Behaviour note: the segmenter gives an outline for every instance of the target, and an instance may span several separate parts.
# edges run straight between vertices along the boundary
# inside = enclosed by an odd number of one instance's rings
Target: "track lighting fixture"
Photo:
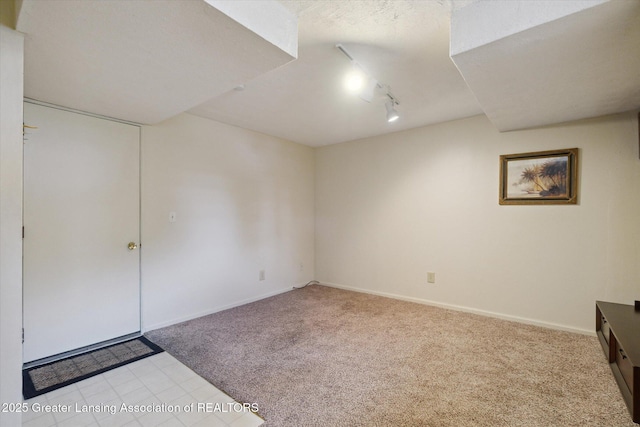
[[[387,121],[391,123],[398,119],[399,115],[395,108],[399,103],[396,97],[390,92],[389,86],[381,83],[367,72],[341,44],[337,44],[336,48],[342,52],[351,62],[352,66],[352,70],[348,75],[345,82],[347,88],[350,92],[357,93],[360,98],[367,102],[371,103],[374,99],[377,92],[381,92],[380,98],[386,98],[385,106],[387,113]]]

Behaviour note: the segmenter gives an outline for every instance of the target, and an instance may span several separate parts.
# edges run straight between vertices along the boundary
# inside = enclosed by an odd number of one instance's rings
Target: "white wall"
[[[184,114],[157,125],[142,127],[142,307],[143,329],[148,330],[209,313],[291,289],[314,278],[314,153],[312,148],[190,115]],[[176,222],[169,223],[169,212],[176,212]],[[265,270],[265,281],[258,281],[260,270]]]
[[[21,329],[22,325],[22,240],[21,236],[22,218],[22,130],[23,66],[23,35],[0,24],[0,192],[0,388],[0,403],[18,403],[22,401],[22,379],[21,375],[22,359]],[[20,413],[0,412],[0,426],[18,426],[21,422]]]
[[[534,130],[500,133],[482,116],[317,149],[316,154],[316,279],[325,283],[371,292],[430,302],[574,330],[593,331],[594,301],[600,299],[631,304],[640,297],[640,172],[637,120],[634,114],[623,114]],[[499,155],[579,146],[581,167],[579,205],[562,206],[498,206]],[[428,271],[436,272],[436,284],[426,284]]]

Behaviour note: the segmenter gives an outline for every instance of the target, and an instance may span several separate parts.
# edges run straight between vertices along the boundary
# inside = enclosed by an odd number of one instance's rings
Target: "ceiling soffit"
[[[294,59],[297,53],[297,21],[295,15],[277,2],[261,2],[261,8],[232,10],[233,2],[225,2],[225,13],[215,8],[216,1],[50,1],[24,0],[18,14],[17,29],[25,34],[25,97],[66,107],[143,124],[157,123],[228,91],[235,86],[283,65]],[[272,25],[259,27],[255,33],[249,26],[258,20],[253,14],[268,18]]]
[[[452,17],[451,56],[466,82],[477,98],[484,112],[500,131],[505,131],[535,127],[632,110],[640,108],[640,2],[633,0],[592,0],[569,2],[478,2],[454,12]]]

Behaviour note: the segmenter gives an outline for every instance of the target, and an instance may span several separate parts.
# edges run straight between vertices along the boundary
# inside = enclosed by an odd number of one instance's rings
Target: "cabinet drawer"
[[[610,341],[610,329],[609,324],[604,316],[601,316],[601,332],[606,342],[609,343]]]
[[[633,367],[629,359],[626,355],[624,351],[616,339],[616,358],[615,362],[617,365],[628,387],[632,394],[634,393],[633,384]]]

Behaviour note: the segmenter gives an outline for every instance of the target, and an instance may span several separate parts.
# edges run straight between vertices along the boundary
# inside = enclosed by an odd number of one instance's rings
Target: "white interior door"
[[[139,243],[139,162],[140,128],[135,126],[29,103],[24,104],[24,123],[38,128],[27,132],[24,148],[24,247],[23,319],[25,331],[23,353],[24,363],[140,331],[140,249],[129,250],[128,242]]]

